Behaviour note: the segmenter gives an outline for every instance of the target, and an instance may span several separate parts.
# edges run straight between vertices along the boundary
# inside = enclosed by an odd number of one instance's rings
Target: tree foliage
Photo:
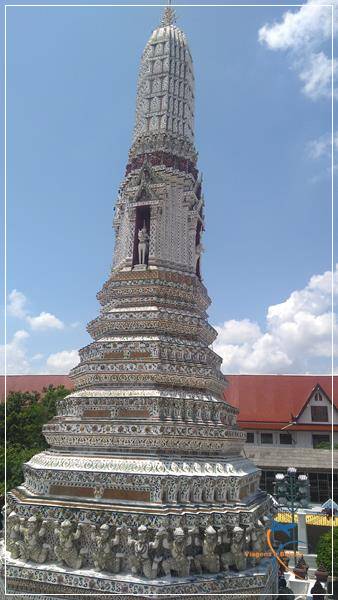
[[[316,445],[315,449],[332,449],[332,446],[330,442],[321,442]],[[338,445],[336,442],[333,446],[333,449],[338,449]]]
[[[21,446],[13,445],[7,445],[7,471],[6,475],[7,479],[7,489],[8,491],[21,484],[23,480],[23,476],[22,465],[29,460],[32,456],[40,451],[40,448],[22,448]],[[5,494],[5,472],[4,468],[5,460],[5,452],[3,446],[0,451],[0,459],[2,468],[1,470],[0,495]]]
[[[327,532],[320,537],[317,547],[317,566],[323,565],[331,575],[338,576],[338,528],[334,527],[333,530],[333,566],[332,563],[332,535],[331,530]],[[333,574],[332,571],[332,565],[333,567]]]
[[[63,386],[54,387],[50,386],[41,393],[33,392],[10,392],[7,398],[6,409],[4,404],[0,405],[0,436],[1,441],[0,454],[1,475],[0,486],[0,494],[4,494],[5,486],[5,449],[4,444],[6,428],[7,453],[7,491],[21,484],[23,480],[22,464],[30,459],[35,454],[47,448],[47,444],[42,432],[42,428],[56,413],[56,402],[64,397],[70,392]]]

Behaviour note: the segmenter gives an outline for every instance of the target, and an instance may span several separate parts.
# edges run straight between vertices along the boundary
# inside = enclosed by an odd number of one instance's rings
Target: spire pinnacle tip
[[[169,26],[175,24],[176,20],[176,16],[174,8],[172,7],[171,0],[169,0],[168,3],[164,9],[163,16],[161,21],[161,25],[164,26]]]

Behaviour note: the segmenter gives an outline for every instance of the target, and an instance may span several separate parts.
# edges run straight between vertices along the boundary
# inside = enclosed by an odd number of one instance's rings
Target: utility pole
[[[278,473],[275,475],[274,490],[274,495],[279,505],[290,512],[292,525],[292,542],[294,557],[294,562],[296,566],[296,548],[295,525],[295,517],[298,509],[307,507],[309,503],[309,481],[307,475],[303,474],[297,476],[297,469],[294,467],[289,467],[286,474]]]

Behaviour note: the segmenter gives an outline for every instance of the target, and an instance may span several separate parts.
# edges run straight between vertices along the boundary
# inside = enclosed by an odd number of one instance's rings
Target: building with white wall
[[[226,401],[240,409],[238,425],[247,432],[247,442],[245,446],[245,452],[262,470],[261,486],[272,492],[272,484],[276,472],[286,470],[288,466],[295,466],[298,470],[309,474],[311,487],[311,499],[315,502],[321,502],[335,494],[338,498],[338,415],[336,398],[338,389],[336,377],[317,375],[228,375],[227,379],[229,384],[225,394]]]

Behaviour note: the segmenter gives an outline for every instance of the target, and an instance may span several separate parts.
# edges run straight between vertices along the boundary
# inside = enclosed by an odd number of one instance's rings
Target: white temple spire
[[[7,522],[6,591],[18,598],[24,593],[59,598],[69,594],[82,599],[86,594],[132,598],[194,596],[196,600],[212,595],[244,598],[276,595],[278,581],[274,562],[265,551],[272,498],[259,488],[260,471],[243,453],[247,433],[239,430],[235,420],[239,410],[224,400],[226,381],[221,371],[222,359],[210,348],[218,333],[207,321],[208,293],[201,280],[203,200],[194,145],[194,80],[192,60],[184,33],[174,23],[171,5],[165,8],[166,22],[154,31],[143,52],[138,83],[135,136],[116,205],[114,268],[97,297],[101,304],[100,314],[87,325],[92,341],[79,351],[80,363],[70,373],[75,390],[57,403],[57,414],[42,430],[50,449],[32,457],[24,467],[25,482],[6,496]]]

